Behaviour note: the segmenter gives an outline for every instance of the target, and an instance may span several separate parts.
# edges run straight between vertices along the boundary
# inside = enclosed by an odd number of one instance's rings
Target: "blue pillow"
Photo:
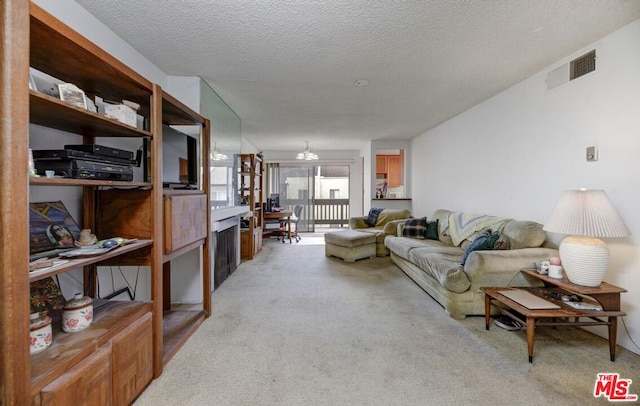
[[[374,227],[376,225],[377,219],[380,213],[381,211],[382,213],[383,208],[371,208],[368,215],[367,219],[365,220],[366,224],[370,227]]]
[[[461,264],[464,265],[470,253],[474,251],[481,250],[493,250],[495,243],[499,238],[499,234],[489,234],[476,238],[467,248],[464,253],[463,258]]]

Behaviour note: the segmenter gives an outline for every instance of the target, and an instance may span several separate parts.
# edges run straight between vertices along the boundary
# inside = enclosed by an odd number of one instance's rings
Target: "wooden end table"
[[[555,279],[538,273],[534,270],[525,269],[523,273],[543,281],[545,288],[484,287],[480,288],[485,294],[485,321],[486,329],[489,330],[491,305],[502,304],[503,306],[495,306],[502,314],[526,325],[527,342],[529,362],[533,363],[533,349],[535,329],[538,326],[583,326],[608,325],[610,360],[615,362],[615,355],[617,332],[617,317],[627,315],[620,310],[620,293],[626,292],[624,288],[617,287],[604,282],[598,287],[587,287],[574,284],[565,279]],[[560,309],[530,309],[511,299],[501,294],[501,290],[522,289],[560,306]],[[550,296],[551,287],[560,288],[554,290],[572,294],[576,294],[592,298],[602,306],[602,310],[576,309]],[[513,311],[520,313],[526,320],[516,315]],[[580,318],[588,318],[590,321],[581,321]]]

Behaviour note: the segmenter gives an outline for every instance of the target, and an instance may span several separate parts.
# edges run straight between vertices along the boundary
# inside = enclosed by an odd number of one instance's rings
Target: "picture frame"
[[[87,108],[86,102],[85,95],[84,91],[73,84],[69,83],[62,83],[58,85],[59,94],[61,100],[78,107],[80,107],[86,110]]]

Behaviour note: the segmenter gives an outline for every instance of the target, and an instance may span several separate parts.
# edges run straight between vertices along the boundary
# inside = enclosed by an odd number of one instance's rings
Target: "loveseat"
[[[426,231],[420,236],[414,231],[422,229],[413,224],[417,221],[401,222],[396,233],[385,237],[385,245],[389,249],[392,261],[396,264],[425,291],[443,306],[449,316],[460,319],[468,315],[484,315],[484,295],[480,288],[484,286],[540,286],[540,282],[521,273],[521,269],[534,267],[535,262],[545,260],[558,255],[558,249],[546,241],[546,233],[541,224],[529,221],[520,221],[492,216],[457,212],[439,209],[427,221]],[[467,254],[463,265],[466,250]]]
[[[404,209],[380,209],[372,208],[367,216],[350,217],[349,222],[349,228],[355,230],[367,233],[371,233],[376,235],[376,256],[381,257],[389,256],[389,250],[384,243],[386,235],[396,235],[398,224],[403,223],[404,220],[411,217],[411,211]]]

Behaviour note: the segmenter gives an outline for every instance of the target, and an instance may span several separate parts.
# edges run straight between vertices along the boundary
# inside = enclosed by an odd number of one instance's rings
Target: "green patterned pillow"
[[[427,221],[426,227],[426,231],[425,235],[426,239],[438,240],[439,239],[438,232],[438,221],[437,219],[433,221]]]

